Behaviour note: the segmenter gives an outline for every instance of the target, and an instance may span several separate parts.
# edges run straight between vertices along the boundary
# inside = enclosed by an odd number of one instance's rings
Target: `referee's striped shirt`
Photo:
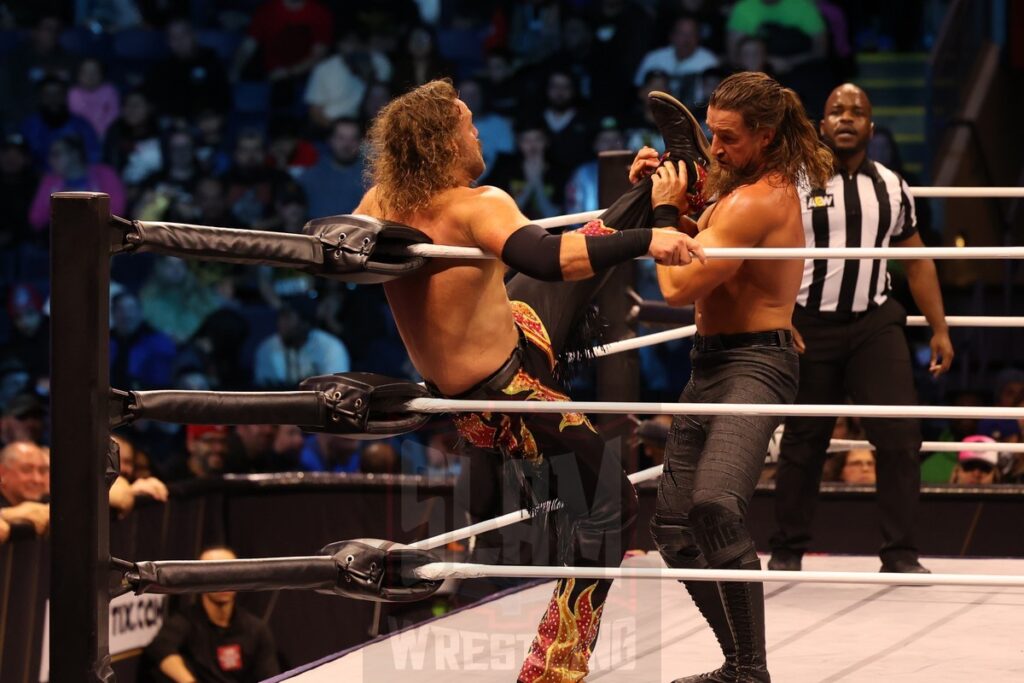
[[[824,190],[800,189],[802,212],[807,247],[885,247],[913,236],[917,232],[915,207],[906,182],[896,173],[876,162],[866,159],[852,178],[844,171],[832,176]],[[797,304],[810,311],[833,312],[861,312],[885,303],[890,287],[885,260],[807,259]]]

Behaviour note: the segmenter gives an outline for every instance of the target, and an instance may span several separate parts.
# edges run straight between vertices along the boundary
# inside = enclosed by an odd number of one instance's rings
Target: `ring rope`
[[[595,357],[602,357],[680,339],[693,337],[697,332],[696,325],[687,325],[680,327],[618,341],[594,347]],[[1024,327],[1024,316],[947,316],[943,319],[949,327],[1012,328]],[[912,327],[926,327],[930,324],[924,316],[908,316],[906,325]]]
[[[1016,187],[969,187],[937,186],[933,187],[915,186],[909,188],[912,196],[920,198],[1019,198],[1024,197],[1024,188]],[[546,228],[560,227],[582,223],[598,218],[606,209],[600,209],[591,211],[576,213],[537,220],[533,222]]]
[[[921,452],[959,452],[963,451],[978,452],[996,451],[1003,453],[1024,453],[1024,443],[996,442],[923,441],[920,448]],[[874,446],[867,440],[838,439],[830,439],[829,452],[856,449],[869,449],[874,450]]]
[[[921,406],[899,405],[792,404],[751,404],[737,403],[715,404],[695,403],[548,401],[500,401],[418,398],[407,401],[402,407],[404,411],[429,413],[470,412],[621,414],[630,413],[652,415],[720,415],[724,414],[794,417],[842,417],[952,419],[1024,419],[1024,408],[1018,407]]]
[[[703,250],[707,259],[782,260],[810,259],[814,260],[831,259],[872,260],[887,258],[898,259],[987,260],[1024,259],[1024,247],[926,247],[922,248],[892,247],[826,248],[811,247],[791,248],[765,247],[743,248],[714,247]],[[473,247],[426,244],[406,245],[395,252],[423,257],[457,259],[491,259],[495,257],[479,248]]]
[[[720,569],[684,569],[641,567],[596,567],[493,565],[465,563],[439,562],[424,565],[413,570],[416,577],[427,580],[438,580],[450,578],[470,578],[493,577],[554,579],[569,578],[598,579],[638,579],[761,582],[813,583],[826,584],[863,584],[909,586],[969,586],[1024,587],[1024,575],[940,574],[923,574],[811,571],[728,570]]]

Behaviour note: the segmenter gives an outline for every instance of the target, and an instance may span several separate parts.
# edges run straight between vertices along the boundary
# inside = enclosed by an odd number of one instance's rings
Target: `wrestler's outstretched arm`
[[[498,257],[507,265],[535,279],[546,281],[575,280],[587,278],[598,272],[640,256],[649,255],[662,265],[679,265],[691,263],[691,251],[703,261],[703,252],[697,240],[671,229],[633,229],[605,235],[590,236],[572,232],[556,235],[529,221],[521,212],[511,196],[498,188],[486,187],[476,198],[466,219],[472,241],[488,252]]]

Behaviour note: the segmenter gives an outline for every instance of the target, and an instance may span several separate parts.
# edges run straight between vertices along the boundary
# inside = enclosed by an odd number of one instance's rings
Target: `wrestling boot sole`
[[[666,149],[676,161],[692,161],[706,167],[710,160],[710,145],[698,121],[686,107],[670,94],[659,91],[651,91],[648,97],[651,114],[665,142]]]

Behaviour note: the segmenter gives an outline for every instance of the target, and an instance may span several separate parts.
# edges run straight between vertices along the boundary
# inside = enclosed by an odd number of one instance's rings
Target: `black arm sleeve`
[[[663,204],[654,208],[653,213],[653,227],[667,227],[676,228],[678,225],[680,212],[676,206],[669,204]]]
[[[508,237],[502,250],[501,259],[507,265],[528,276],[541,281],[560,281],[564,279],[561,268],[560,261],[561,235],[553,235],[537,224],[529,224],[517,230]]]
[[[528,224],[510,235],[502,250],[502,261],[509,266],[530,277],[543,281],[560,281],[564,279],[560,261],[561,235],[554,235],[536,224]],[[633,229],[605,235],[585,237],[588,256],[592,270],[596,273],[646,254],[652,238],[652,229]]]

